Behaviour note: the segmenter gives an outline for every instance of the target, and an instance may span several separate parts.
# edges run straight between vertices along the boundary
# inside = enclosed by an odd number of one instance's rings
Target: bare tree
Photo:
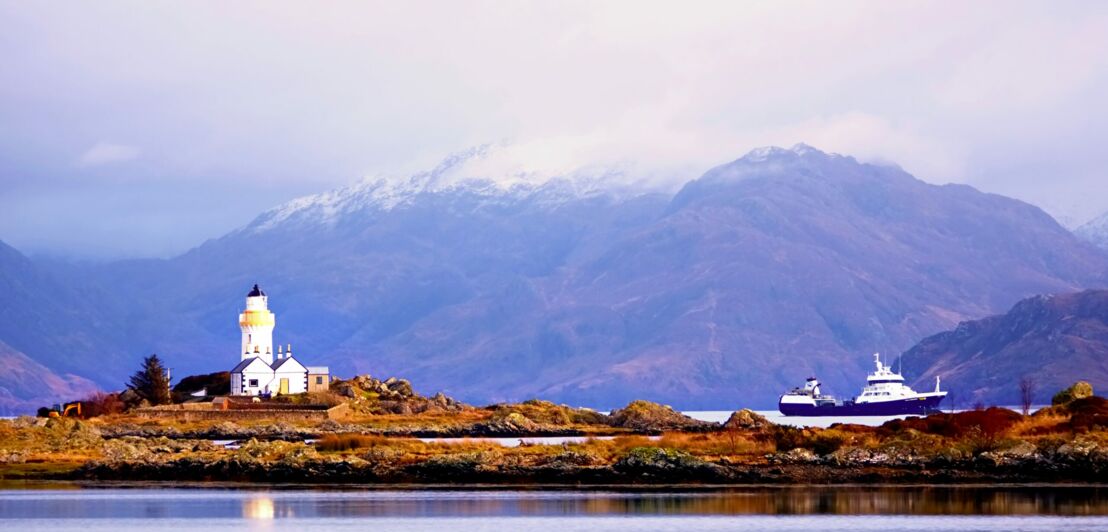
[[[1034,378],[1030,376],[1024,376],[1019,380],[1020,403],[1022,408],[1022,412],[1025,416],[1029,414],[1034,400],[1035,393],[1037,389],[1037,384]]]

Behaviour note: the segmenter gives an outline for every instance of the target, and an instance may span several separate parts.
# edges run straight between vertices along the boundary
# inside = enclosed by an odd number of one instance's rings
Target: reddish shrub
[[[1071,429],[1076,432],[1086,432],[1097,427],[1108,428],[1108,399],[1095,396],[1091,396],[1071,401],[1064,408],[1072,415],[1069,424]]]
[[[1023,417],[1019,413],[1003,408],[992,407],[984,410],[974,410],[952,414],[935,414],[922,418],[911,418],[889,421],[877,429],[880,436],[889,436],[910,429],[951,438],[958,438],[973,434],[991,438],[1000,435]]]
[[[119,414],[125,410],[125,406],[118,393],[107,393],[98,391],[81,401],[81,417],[88,418],[105,415]]]
[[[864,434],[875,434],[879,431],[878,427],[848,423],[832,423],[828,428],[861,435]]]

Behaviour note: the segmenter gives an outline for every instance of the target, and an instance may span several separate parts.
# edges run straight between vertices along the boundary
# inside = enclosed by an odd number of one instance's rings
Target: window
[[[316,376],[316,384],[318,385],[322,385],[323,383],[323,376]]]
[[[258,379],[250,379],[247,384],[251,387],[257,387],[259,384]]]

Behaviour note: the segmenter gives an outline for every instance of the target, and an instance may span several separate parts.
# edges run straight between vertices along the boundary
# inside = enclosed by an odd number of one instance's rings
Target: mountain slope
[[[0,374],[0,416],[8,416],[25,414],[33,412],[39,408],[70,400],[82,399],[97,390],[97,386],[90,381],[81,377],[69,374],[59,376],[22,353],[0,341],[0,364],[6,370]]]
[[[961,323],[953,330],[926,338],[903,355],[905,369],[918,376],[915,383],[926,389],[938,374],[963,407],[978,401],[993,404],[1018,404],[1018,382],[1023,376],[1035,379],[1039,390],[1037,402],[1049,401],[1050,394],[1079,380],[1090,381],[1096,390],[1108,388],[1108,290],[1088,290],[1082,292],[1050,296],[1036,296],[1019,302],[1005,314]]]
[[[94,281],[83,271],[54,271],[31,260],[0,241],[0,339],[13,349],[26,354],[58,373],[74,372],[95,380],[103,381],[118,378],[117,368],[113,365],[126,359],[128,309],[117,296]]]
[[[853,393],[873,351],[900,352],[922,338],[969,319],[997,313],[1025,296],[1103,286],[1108,259],[1031,205],[961,186],[927,185],[895,167],[869,165],[802,145],[792,149],[766,148],[710,171],[674,195],[597,186],[605,176],[572,175],[539,183],[516,181],[506,186],[468,174],[464,167],[483,150],[447,160],[440,167],[402,182],[374,180],[278,206],[243,228],[171,260],[116,263],[81,271],[81,282],[60,283],[64,300],[76,285],[93,296],[74,298],[66,329],[88,331],[77,316],[96,315],[103,341],[74,343],[61,357],[56,344],[29,341],[48,330],[30,316],[70,311],[33,298],[35,290],[16,291],[27,306],[16,311],[25,327],[13,346],[53,369],[94,376],[105,387],[122,381],[142,355],[157,351],[179,375],[228,369],[238,358],[237,314],[246,290],[256,281],[266,288],[277,317],[276,342],[291,343],[307,363],[327,363],[341,376],[355,371],[408,377],[425,391],[443,390],[473,402],[542,397],[598,407],[618,406],[635,397],[663,401],[686,409],[773,405],[779,393],[815,372],[835,393]]]

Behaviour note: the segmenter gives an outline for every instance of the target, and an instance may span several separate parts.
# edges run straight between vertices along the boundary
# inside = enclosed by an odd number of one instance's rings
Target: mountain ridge
[[[961,395],[960,406],[965,407],[977,402],[1000,404],[1018,404],[1018,382],[1025,377],[1033,378],[1039,391],[1038,402],[1045,402],[1053,390],[1062,389],[1076,380],[1089,380],[1097,390],[1108,385],[1108,290],[1085,290],[1080,292],[1034,296],[1020,301],[1005,313],[960,323],[953,329],[926,338],[903,354],[904,365],[918,377],[914,384],[923,385],[940,375],[948,388]]]
[[[994,314],[1030,295],[1102,286],[1108,269],[1106,254],[1080,241],[1035,206],[964,186],[925,184],[894,165],[874,165],[800,145],[759,150],[713,169],[674,192],[625,193],[598,186],[579,187],[574,178],[508,187],[450,176],[429,189],[414,187],[380,209],[369,185],[349,187],[273,208],[247,225],[171,259],[114,263],[77,272],[86,286],[102,299],[103,327],[120,329],[97,348],[84,344],[63,360],[47,342],[25,352],[56,371],[95,374],[102,386],[121,381],[143,355],[157,351],[181,375],[227,369],[237,358],[237,315],[245,289],[257,282],[267,288],[277,319],[276,342],[293,343],[310,364],[330,364],[337,374],[403,375],[428,392],[442,391],[471,402],[543,398],[598,407],[616,406],[644,397],[686,408],[722,408],[733,404],[770,407],[778,394],[814,372],[832,389],[854,389],[874,350],[893,353],[966,320]],[[26,316],[41,315],[49,305],[26,300]],[[33,319],[21,319],[21,330],[42,331]],[[75,316],[59,326],[84,327]]]

